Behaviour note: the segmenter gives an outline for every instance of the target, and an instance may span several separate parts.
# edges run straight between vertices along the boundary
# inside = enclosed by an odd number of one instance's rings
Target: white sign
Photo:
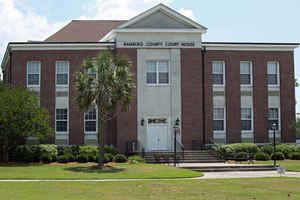
[[[131,48],[197,48],[201,47],[201,46],[200,42],[189,41],[185,42],[167,41],[125,41],[123,42],[119,41],[118,43],[118,47]]]

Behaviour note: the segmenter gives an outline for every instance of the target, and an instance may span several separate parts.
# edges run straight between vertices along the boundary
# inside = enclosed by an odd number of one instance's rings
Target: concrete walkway
[[[166,181],[191,180],[213,179],[218,179],[247,178],[252,178],[273,177],[280,177],[280,175],[276,172],[278,171],[262,171],[248,172],[250,171],[243,172],[239,171],[241,172],[210,172],[204,173],[203,177],[190,178],[186,178],[158,179],[108,179],[78,180],[26,180],[0,180],[0,182],[119,182],[140,181]],[[300,172],[285,172],[287,173],[281,177],[295,177],[300,178]]]

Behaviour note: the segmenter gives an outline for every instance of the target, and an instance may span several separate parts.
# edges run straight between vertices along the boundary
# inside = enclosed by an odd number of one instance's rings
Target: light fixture
[[[145,121],[143,117],[141,120],[141,126],[144,126],[144,123]]]
[[[175,122],[175,125],[178,126],[179,126],[179,123],[180,121],[178,117]]]

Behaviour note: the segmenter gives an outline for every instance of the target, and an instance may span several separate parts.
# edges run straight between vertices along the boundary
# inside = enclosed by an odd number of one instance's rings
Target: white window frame
[[[251,109],[251,120],[250,118],[251,122],[251,130],[243,130],[241,126],[241,130],[243,133],[252,132],[253,132],[254,128],[254,118],[253,114],[254,116],[253,108],[251,107],[241,107],[241,110],[244,109]],[[241,112],[241,121],[244,120],[250,120],[247,118],[242,118],[242,111]]]
[[[65,60],[59,60],[57,61],[56,62],[56,68],[55,66],[56,72],[55,79],[56,87],[68,87],[69,85],[69,76],[70,66],[70,62]],[[58,63],[60,62],[66,62],[68,64],[67,79],[67,84],[57,84],[57,75],[60,74],[66,74],[64,73],[58,73],[57,70],[57,63]]]
[[[213,63],[215,62],[219,62],[217,63],[221,62],[222,64],[223,70],[223,74],[222,72],[223,76],[223,84],[214,84],[212,79],[212,85],[215,86],[225,86],[226,81],[225,76],[226,72],[225,69],[226,69],[225,65],[225,61],[219,60],[215,60],[213,61],[212,62],[211,68],[212,72],[212,76],[214,74],[221,74],[219,73],[214,73],[213,70]]]
[[[280,107],[268,107],[268,126],[269,126],[269,120],[276,120],[274,119],[270,119],[269,116],[269,109],[276,108],[274,109],[278,109],[278,120],[277,118],[278,122],[278,129],[275,131],[280,131],[281,129],[281,118],[280,111]],[[273,130],[270,130],[269,127],[268,127],[269,132],[273,132]]]
[[[32,60],[31,61],[27,61],[26,66],[27,64],[26,73],[26,80],[27,88],[29,88],[40,87],[41,83],[41,63],[40,61]],[[37,85],[30,84],[29,86],[28,82],[28,78],[29,72],[28,74],[29,63],[31,62],[38,62],[39,64],[39,84]]]
[[[151,60],[146,60],[146,75],[145,79],[147,87],[148,86],[167,86],[171,84],[170,73],[170,60],[166,59],[160,59],[154,60],[156,59],[149,59]],[[158,64],[159,62],[163,62],[164,61],[168,62],[168,83],[159,83],[159,75]],[[147,62],[156,62],[156,83],[147,83],[147,72],[148,74],[147,67]]]
[[[224,118],[222,119],[215,119],[214,117],[214,113],[213,115],[213,121],[216,120],[223,120],[223,125],[224,129],[222,130],[213,130],[214,133],[222,133],[226,132],[226,107],[218,106],[214,106],[213,109],[213,113],[214,111],[214,109],[223,109],[224,111]]]
[[[84,131],[85,135],[90,134],[94,134],[98,133],[98,108],[97,107],[93,108],[96,110],[96,119],[94,120],[86,120],[85,117],[86,112],[84,112]],[[96,121],[96,131],[95,132],[87,131],[86,130],[86,123],[85,122],[87,121]]]
[[[56,108],[55,110],[55,133],[58,134],[64,134],[69,133],[69,109],[67,108]],[[56,122],[59,121],[66,121],[64,120],[57,120],[56,115],[57,117],[56,112],[57,114],[57,109],[67,109],[67,131],[66,132],[62,131],[63,132],[57,131],[56,127],[57,129],[57,123]]]
[[[249,68],[250,72],[250,84],[242,84],[240,83],[241,86],[252,86],[253,84],[253,70],[252,61],[240,61],[240,66],[241,68],[241,63],[249,63],[250,70]],[[241,72],[240,70],[240,75],[242,74],[246,74],[245,73],[241,73]]]
[[[277,87],[275,86],[280,86],[280,66],[278,61],[268,61],[267,64],[267,79],[269,74],[268,71],[268,65],[269,63],[274,64],[276,64],[277,78],[277,84],[269,84],[268,82],[268,86],[270,87],[274,86]]]

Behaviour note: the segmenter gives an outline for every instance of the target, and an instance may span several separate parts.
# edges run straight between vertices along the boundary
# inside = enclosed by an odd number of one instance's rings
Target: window
[[[213,61],[212,63],[212,67],[213,83],[215,85],[223,85],[224,83],[224,62],[222,61]]]
[[[29,61],[31,62],[27,62],[27,85],[30,86],[38,86],[39,88],[40,84],[40,62],[38,61]]]
[[[224,124],[225,122],[224,118],[225,118],[224,108],[214,108],[213,111],[213,130],[216,131],[224,131],[224,126],[225,128]]]
[[[86,112],[84,114],[85,126],[84,128],[85,132],[97,132],[97,112],[95,108],[91,108],[93,109],[90,109]]]
[[[56,85],[64,86],[62,85],[68,85],[69,68],[69,62],[67,61],[57,61],[56,64]]]
[[[88,70],[86,71],[88,75],[92,76],[94,79],[97,79],[98,77],[97,69],[95,65],[93,68],[86,69]]]
[[[56,132],[67,132],[68,130],[68,109],[56,109]]]
[[[269,108],[268,111],[268,122],[269,130],[273,130],[272,125],[273,127],[274,122],[276,125],[276,130],[280,129],[279,128],[279,109],[277,108]]]
[[[167,61],[147,61],[146,63],[147,69],[146,80],[147,84],[168,84],[169,82],[169,62]]]
[[[251,85],[251,62],[245,61],[247,62],[240,62],[240,84],[243,85]]]
[[[252,109],[250,108],[241,108],[241,117],[242,127],[242,131],[251,131],[252,129]]]
[[[279,85],[279,63],[275,62],[268,62],[267,65],[268,82],[269,85]]]

